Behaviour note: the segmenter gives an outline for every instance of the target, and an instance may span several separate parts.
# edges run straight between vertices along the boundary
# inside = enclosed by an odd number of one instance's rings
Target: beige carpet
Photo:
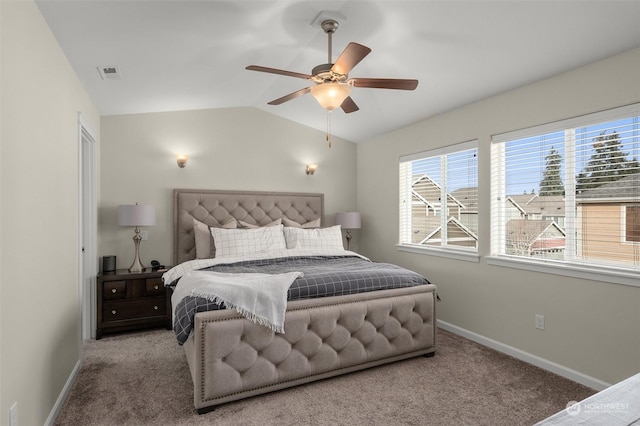
[[[595,391],[450,333],[439,330],[436,356],[431,358],[421,357],[223,405],[210,413],[199,416],[193,408],[193,388],[183,349],[178,346],[171,331],[156,330],[145,332],[108,336],[99,341],[86,341],[84,347],[84,365],[55,425],[365,425],[530,425],[564,408],[569,401],[580,400],[592,395]]]

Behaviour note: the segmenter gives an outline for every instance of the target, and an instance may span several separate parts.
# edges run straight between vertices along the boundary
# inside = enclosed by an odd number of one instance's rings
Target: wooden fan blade
[[[359,108],[352,99],[351,97],[350,97],[345,98],[345,99],[341,105],[342,110],[346,113],[349,113],[354,112],[359,110]]]
[[[279,105],[283,103],[301,96],[310,92],[312,88],[309,87],[302,89],[299,90],[277,99],[267,103],[270,105]]]
[[[333,72],[344,75],[348,74],[359,62],[371,52],[371,49],[358,43],[350,42],[335,62],[331,69]]]
[[[354,86],[352,87],[373,88],[391,89],[408,90],[414,90],[418,84],[418,80],[406,79],[392,79],[370,78],[353,78],[348,81]]]
[[[247,70],[257,71],[281,75],[293,77],[304,79],[310,79],[311,75],[300,73],[272,68],[264,67],[255,65],[251,65],[246,67]]]

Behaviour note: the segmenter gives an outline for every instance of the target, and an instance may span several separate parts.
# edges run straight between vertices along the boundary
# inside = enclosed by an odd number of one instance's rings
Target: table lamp
[[[350,250],[350,241],[352,237],[351,233],[351,229],[361,229],[361,216],[359,212],[343,212],[341,213],[336,213],[335,218],[335,223],[339,225],[344,229],[346,229],[347,250]]]
[[[155,211],[153,206],[147,205],[142,205],[137,203],[134,205],[122,205],[118,206],[118,224],[121,226],[131,226],[135,227],[135,234],[133,238],[135,249],[135,257],[133,262],[127,271],[134,273],[138,273],[144,271],[144,265],[140,262],[139,249],[141,238],[139,226],[150,226],[155,225]]]

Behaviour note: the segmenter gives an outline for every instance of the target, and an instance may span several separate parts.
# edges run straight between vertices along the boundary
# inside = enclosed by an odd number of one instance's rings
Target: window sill
[[[461,250],[447,249],[439,247],[430,247],[406,245],[402,244],[397,244],[396,249],[400,251],[422,254],[447,258],[478,263],[480,259],[480,255],[476,252]]]
[[[486,257],[488,265],[512,268],[577,278],[604,282],[609,283],[636,287],[640,287],[640,280],[637,272],[630,271],[618,270],[613,268],[597,267],[593,267],[577,265],[557,264],[549,262],[539,261],[517,258],[490,256]]]

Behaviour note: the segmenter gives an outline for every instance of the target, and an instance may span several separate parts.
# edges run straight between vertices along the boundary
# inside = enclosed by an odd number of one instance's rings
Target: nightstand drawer
[[[120,299],[124,299],[126,296],[126,281],[109,281],[104,283],[103,288],[103,298],[107,300]]]
[[[155,278],[151,279],[146,279],[146,296],[159,296],[165,294],[165,288],[163,282],[161,278]]]
[[[137,300],[128,300],[108,302],[104,302],[103,313],[103,321],[105,322],[125,320],[139,318],[159,316],[164,316],[166,312],[166,299],[163,297],[156,297]]]

